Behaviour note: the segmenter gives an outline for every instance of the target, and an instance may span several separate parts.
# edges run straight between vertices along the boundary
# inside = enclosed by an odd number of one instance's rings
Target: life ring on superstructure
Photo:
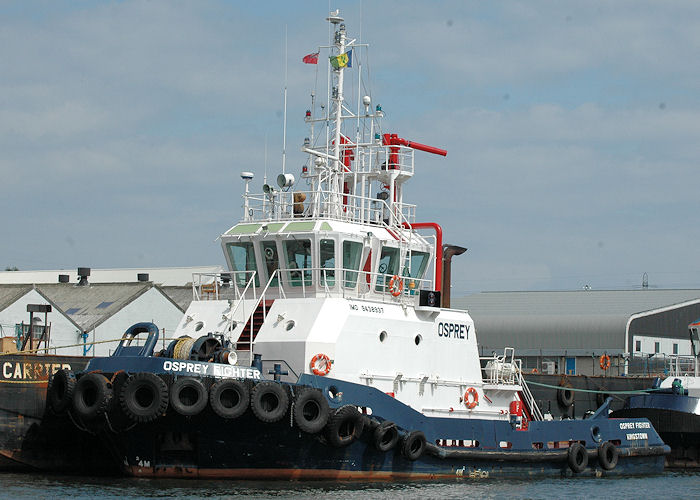
[[[401,295],[403,288],[403,282],[402,278],[395,274],[389,281],[389,290],[392,296],[397,297]]]
[[[471,410],[475,408],[479,403],[479,398],[478,393],[476,389],[470,386],[465,393],[463,399],[465,405],[467,409]]]
[[[599,362],[601,369],[606,370],[610,368],[611,364],[610,357],[606,354],[604,354],[600,356]]]
[[[319,353],[314,356],[311,360],[309,367],[314,375],[323,376],[327,375],[331,371],[332,362],[327,354]]]

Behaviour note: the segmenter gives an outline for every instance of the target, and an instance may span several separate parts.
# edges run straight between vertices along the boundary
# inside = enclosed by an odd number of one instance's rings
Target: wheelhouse
[[[389,294],[413,296],[421,289],[432,289],[434,278],[433,243],[413,233],[410,241],[404,241],[386,228],[366,225],[359,232],[356,224],[330,220],[300,221],[238,224],[222,235],[222,244],[230,272],[232,286],[239,288],[249,286],[257,288],[282,289],[285,296],[290,294],[307,296],[316,294],[364,296]]]

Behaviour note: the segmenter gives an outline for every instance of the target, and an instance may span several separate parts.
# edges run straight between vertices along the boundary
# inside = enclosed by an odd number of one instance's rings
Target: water
[[[668,472],[658,476],[615,479],[595,479],[591,478],[569,479],[493,480],[461,480],[437,482],[376,483],[282,482],[168,480],[73,477],[34,474],[0,473],[0,498],[41,500],[59,498],[100,500],[115,499],[174,498],[181,499],[212,498],[279,499],[311,498],[376,500],[387,499],[458,499],[473,498],[496,499],[512,498],[521,499],[586,499],[593,498],[638,499],[643,498],[686,499],[700,499],[700,473],[686,473]]]

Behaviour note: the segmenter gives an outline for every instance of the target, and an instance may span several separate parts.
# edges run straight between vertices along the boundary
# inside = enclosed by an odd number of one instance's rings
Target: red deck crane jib
[[[426,145],[401,138],[396,134],[383,134],[383,144],[391,147],[390,150],[389,160],[387,168],[390,169],[399,169],[399,146],[404,146],[434,154],[445,156],[447,155],[447,151],[443,149]]]

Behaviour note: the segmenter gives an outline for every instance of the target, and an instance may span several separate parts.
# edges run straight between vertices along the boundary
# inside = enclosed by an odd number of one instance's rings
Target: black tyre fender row
[[[271,381],[264,381],[254,384],[236,379],[219,379],[207,386],[207,380],[193,377],[178,377],[170,384],[154,373],[144,372],[129,374],[123,371],[115,373],[109,378],[104,374],[96,372],[85,373],[78,377],[69,370],[59,370],[50,380],[47,399],[54,413],[60,414],[70,410],[84,421],[94,420],[114,409],[119,409],[134,423],[149,423],[165,415],[169,407],[181,416],[192,417],[198,415],[209,405],[214,413],[225,419],[234,419],[243,415],[249,407],[254,415],[262,422],[273,423],[281,420],[291,411],[292,420],[301,431],[310,434],[322,434],[332,447],[346,447],[361,437],[368,428],[371,442],[378,451],[386,453],[400,446],[400,452],[408,460],[415,461],[425,453],[427,445],[424,433],[420,431],[401,431],[393,422],[374,419],[360,413],[357,406],[345,405],[331,410],[327,399],[320,390],[310,387],[294,387],[293,394],[289,386]]]
[[[588,467],[589,453],[583,445],[579,443],[573,443],[569,448],[567,454],[567,462],[571,471],[577,474],[583,472]],[[618,462],[619,456],[619,450],[611,441],[607,441],[600,444],[596,451],[594,452],[599,464],[602,469],[609,471],[615,468]]]
[[[168,407],[182,416],[191,417],[198,415],[209,405],[215,414],[225,419],[234,419],[243,415],[249,407],[258,420],[268,423],[277,422],[287,415],[290,405],[290,391],[288,386],[270,381],[264,381],[253,385],[249,382],[236,379],[224,379],[216,380],[191,377],[177,377],[171,384],[152,372],[139,372],[130,375],[123,371],[110,375],[95,372],[85,373],[77,377],[72,371],[63,369],[56,372],[49,382],[47,398],[50,407],[57,415],[70,411],[84,421],[90,421],[115,409],[121,410],[131,421],[138,423],[151,422],[166,414]],[[305,432],[314,434],[320,432],[326,426],[330,411],[328,403],[319,390],[307,386],[296,390],[293,408],[293,418],[298,427]]]
[[[427,441],[423,432],[417,430],[401,433],[395,423],[385,420],[381,422],[361,414],[355,405],[344,405],[332,411],[325,429],[325,437],[329,444],[335,447],[342,447],[347,446],[361,437],[365,429],[369,430],[370,440],[378,451],[385,453],[390,451],[400,445],[401,456],[411,461],[417,460],[424,454],[427,448]]]

